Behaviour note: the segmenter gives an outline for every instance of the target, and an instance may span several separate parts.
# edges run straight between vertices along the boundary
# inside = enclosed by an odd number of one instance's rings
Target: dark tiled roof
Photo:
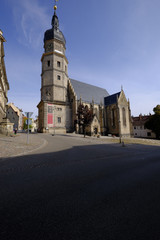
[[[109,96],[108,92],[105,89],[88,84],[72,79],[70,79],[72,86],[77,96],[77,100],[80,100],[81,97],[82,101],[89,102],[91,103],[93,99],[94,101],[94,103],[98,104],[102,103],[103,105],[104,101],[104,97]]]
[[[151,116],[152,115],[146,115],[144,116],[140,115],[137,117],[133,117],[132,116],[133,126],[142,126],[148,121]]]
[[[117,92],[119,93],[116,93],[107,97],[105,97],[104,101],[104,105],[107,106],[113,104],[115,104],[117,102],[117,98],[119,98],[121,92]]]
[[[58,18],[56,14],[56,13],[55,11],[52,19],[52,28],[46,31],[44,35],[44,43],[46,40],[50,40],[55,39],[59,40],[64,43],[65,46],[66,42],[65,38],[63,34],[59,29],[59,22]]]
[[[48,30],[47,30],[44,35],[44,43],[47,39],[48,40],[56,39],[64,43],[65,46],[66,42],[66,41],[63,34],[60,30],[58,31],[53,28]]]

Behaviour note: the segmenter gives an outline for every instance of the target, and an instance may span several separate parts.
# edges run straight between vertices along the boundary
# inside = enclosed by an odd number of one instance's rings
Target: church
[[[59,27],[59,20],[56,11],[57,7],[55,4],[54,9],[54,14],[51,23],[52,27],[44,33],[44,52],[41,59],[42,64],[41,83],[41,100],[38,105],[38,115],[39,123],[38,130],[39,132],[57,134],[63,134],[67,132],[84,133],[84,132],[89,135],[104,135],[127,136],[131,136],[132,128],[130,106],[129,99],[128,102],[122,88],[120,92],[110,95],[105,89],[95,86],[73,79],[69,78],[68,73],[68,60],[65,54],[66,46],[66,41],[64,36]]]

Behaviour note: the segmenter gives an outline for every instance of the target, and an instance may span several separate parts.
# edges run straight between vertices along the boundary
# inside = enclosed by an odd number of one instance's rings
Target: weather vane
[[[60,0],[54,0],[55,5],[54,6],[54,10],[57,10],[57,2]]]

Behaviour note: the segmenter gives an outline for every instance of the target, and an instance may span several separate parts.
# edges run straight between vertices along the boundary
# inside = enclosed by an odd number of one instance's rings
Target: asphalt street
[[[142,239],[160,240],[160,147],[131,144],[123,147],[119,144],[107,144],[99,141],[71,136],[61,136],[43,135],[43,137],[48,143],[42,148],[34,152],[27,155],[3,159],[0,163],[0,240],[73,240],[124,240]]]

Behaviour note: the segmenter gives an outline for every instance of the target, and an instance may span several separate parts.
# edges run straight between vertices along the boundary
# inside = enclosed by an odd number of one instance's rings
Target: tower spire
[[[59,27],[59,23],[58,18],[56,12],[57,8],[57,4],[58,0],[54,0],[55,5],[54,6],[54,14],[52,20],[52,27],[57,30]]]

